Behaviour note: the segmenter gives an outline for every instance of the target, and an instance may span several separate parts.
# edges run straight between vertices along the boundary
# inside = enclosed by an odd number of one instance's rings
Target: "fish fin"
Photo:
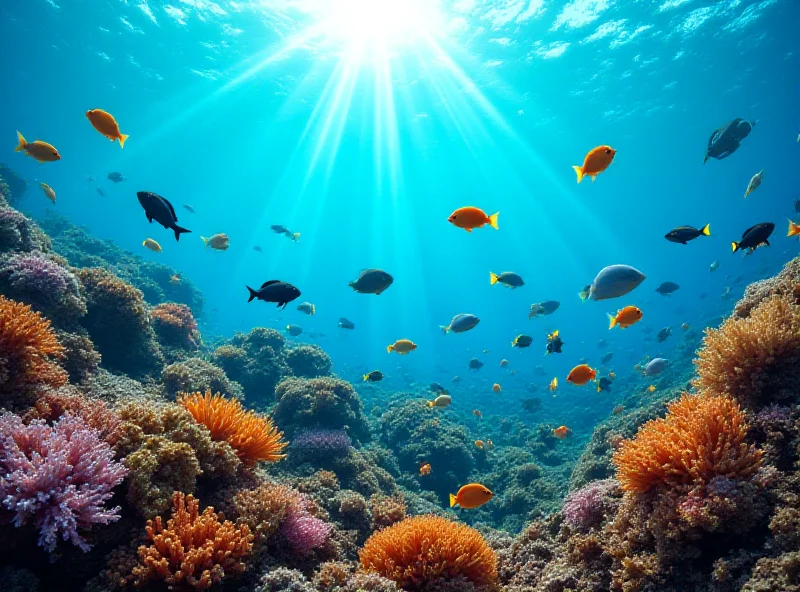
[[[499,230],[498,221],[499,212],[497,212],[489,216],[489,223],[494,229]]]
[[[449,494],[449,504],[451,508],[455,506],[457,504],[457,500],[455,495],[451,494]]]
[[[707,161],[709,157],[707,153],[706,154],[704,158],[703,163],[704,165]]]
[[[472,233],[472,229],[470,228],[465,228],[465,229],[468,233]]]
[[[592,183],[594,183],[596,179],[596,174],[591,174],[593,175],[590,175]]]
[[[490,272],[490,285],[493,285],[497,283],[499,278],[499,276],[492,272]]]
[[[19,144],[15,149],[16,153],[17,152],[25,150],[27,143],[23,135],[18,131],[17,132]]]
[[[710,236],[711,235],[710,230],[710,224],[711,223],[707,224],[701,229],[701,233],[706,236]]]
[[[770,246],[771,246],[768,240],[765,239],[764,242],[765,245],[769,247]]]
[[[573,168],[577,176],[577,183],[581,183],[582,180],[584,175],[583,168],[580,166],[575,165],[571,168]]]
[[[609,330],[613,329],[617,324],[617,320],[614,316],[609,313],[607,313],[607,315],[609,319]]]
[[[314,316],[316,311],[315,307],[316,306],[312,304],[311,307],[311,315]]]
[[[177,225],[173,228],[176,240],[177,241],[179,241],[179,238],[182,233],[190,233],[193,231],[177,226]]]
[[[387,349],[387,353],[391,353],[394,349],[394,345],[388,345],[386,349]]]
[[[201,239],[204,243],[206,247],[208,247],[210,242],[210,239],[202,236],[200,236]]]
[[[120,134],[119,139],[118,137],[119,141],[121,148],[121,149],[124,148],[124,145],[126,141],[129,137],[129,135],[124,134]]]
[[[733,242],[731,243],[732,247],[732,252],[735,253],[738,249],[739,251],[739,243]]]
[[[787,236],[794,236],[800,234],[800,224],[795,224],[793,221],[789,220],[789,227]]]
[[[439,325],[441,326],[439,326],[442,331],[442,333],[446,335],[449,331],[449,327],[443,326]]]
[[[585,302],[587,300],[588,296],[585,292],[579,292],[578,295],[581,300]]]
[[[256,298],[257,298],[258,292],[257,292],[248,286],[246,286],[249,291],[249,297],[248,302],[250,302]]]

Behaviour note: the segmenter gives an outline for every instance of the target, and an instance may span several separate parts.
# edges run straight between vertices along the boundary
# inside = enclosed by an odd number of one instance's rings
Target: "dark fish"
[[[597,392],[610,391],[610,387],[613,382],[607,377],[601,377],[597,383]]]
[[[740,118],[736,118],[713,132],[709,139],[706,154],[704,160],[704,164],[710,157],[719,160],[728,157],[739,148],[740,142],[748,136],[756,122],[749,122]]]
[[[549,339],[546,348],[546,355],[553,353],[562,353],[562,349],[564,342],[558,334],[555,334],[552,339]]]
[[[644,370],[645,375],[650,376],[656,375],[661,373],[666,367],[668,363],[668,360],[661,358],[654,358],[647,363]]]
[[[338,323],[338,327],[344,329],[349,329],[351,330],[355,328],[355,327],[354,323],[343,317],[339,319]]]
[[[440,326],[440,328],[445,335],[450,332],[459,333],[468,331],[475,327],[479,323],[480,319],[474,315],[470,314],[459,314],[455,315],[448,326]]]
[[[604,348],[608,345],[606,340],[602,338],[600,339],[599,339],[597,344],[598,348]]]
[[[800,198],[799,198],[794,201],[794,208],[797,213],[800,213]]]
[[[106,197],[106,195],[102,189],[101,188],[97,188],[96,190],[98,194],[102,197]]]
[[[539,315],[549,315],[556,311],[560,307],[560,302],[556,301],[546,301],[538,303],[531,305],[531,307],[528,316],[529,319],[533,318]]]
[[[478,370],[484,366],[484,363],[477,359],[478,358],[474,358],[470,360],[468,365],[469,369]]]
[[[663,328],[657,333],[657,341],[660,343],[664,341],[671,336],[671,330],[672,332],[671,325],[667,327]]]
[[[286,329],[285,329],[288,334],[294,337],[296,337],[302,334],[303,333],[303,329],[299,326],[289,324],[291,325],[287,325]]]
[[[601,359],[601,364],[605,365],[606,364],[613,358],[613,352],[608,352],[602,356]]]
[[[768,222],[755,225],[745,230],[739,243],[732,241],[732,252],[734,253],[740,250],[750,249],[751,252],[763,245],[770,246],[768,239],[775,227],[774,223]]]
[[[178,241],[181,233],[190,233],[190,230],[177,226],[178,220],[172,205],[168,200],[152,192],[141,191],[137,193],[138,200],[145,211],[148,222],[156,221],[166,229],[173,229],[176,241]]]
[[[517,273],[511,272],[504,272],[498,275],[490,272],[490,284],[495,285],[493,284],[499,283],[507,287],[514,288],[520,287],[524,285],[524,281]]]
[[[363,375],[363,380],[370,382],[378,382],[382,380],[384,376],[381,371],[376,370],[370,372],[367,374]]]
[[[521,334],[516,337],[512,343],[512,347],[525,348],[529,347],[532,344],[533,338],[527,335]]]
[[[673,282],[663,282],[655,291],[662,295],[668,295],[678,290],[679,289],[679,285]]]
[[[301,292],[294,286],[288,283],[276,280],[272,280],[264,283],[258,291],[254,290],[247,285],[250,295],[248,301],[249,303],[254,299],[258,299],[267,302],[273,302],[277,303],[278,308],[285,308],[286,305],[300,296]]]
[[[196,212],[193,206],[189,204],[183,204],[183,208],[190,212],[191,213],[196,213]]]
[[[690,226],[683,226],[675,228],[665,235],[665,238],[669,241],[677,243],[684,244],[701,236],[710,236],[710,224],[706,224],[701,230]]]
[[[257,245],[253,247],[253,250],[257,252],[262,252],[262,248],[259,246]]]
[[[374,294],[379,295],[389,287],[393,282],[393,277],[385,271],[378,269],[368,269],[362,271],[356,280],[348,284],[357,292],[365,294]]]
[[[290,232],[285,226],[281,225],[271,225],[270,227],[273,232],[280,234],[290,234]]]
[[[108,179],[116,184],[125,180],[124,176],[121,173],[117,172],[112,172],[107,175]]]
[[[542,401],[538,398],[529,398],[521,401],[522,409],[528,413],[534,413],[540,410],[542,406]]]
[[[443,394],[447,394],[447,392],[445,388],[440,384],[436,382],[432,382],[430,386],[430,390],[435,393]]]
[[[591,284],[587,284],[589,285],[585,285],[583,289],[578,293],[579,296],[582,301],[586,301],[589,297],[591,292]]]

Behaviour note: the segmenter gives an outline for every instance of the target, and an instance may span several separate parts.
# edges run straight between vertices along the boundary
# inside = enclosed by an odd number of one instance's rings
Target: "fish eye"
[[[607,154],[611,154],[611,149],[606,149],[605,152]]]

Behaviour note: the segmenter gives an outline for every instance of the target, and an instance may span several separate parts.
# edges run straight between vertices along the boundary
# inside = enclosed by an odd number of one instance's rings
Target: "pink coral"
[[[200,336],[196,322],[190,308],[184,304],[170,303],[162,303],[153,308],[150,315],[153,327],[160,340],[165,344],[186,349],[196,349],[200,342]]]
[[[565,521],[574,528],[584,530],[601,522],[604,515],[604,498],[619,486],[612,480],[603,480],[589,483],[581,489],[571,492],[564,501],[563,510]]]
[[[309,514],[306,508],[305,500],[300,500],[300,502],[287,507],[287,514],[281,526],[281,532],[289,545],[294,552],[301,555],[307,554],[326,543],[333,527],[324,521]]]

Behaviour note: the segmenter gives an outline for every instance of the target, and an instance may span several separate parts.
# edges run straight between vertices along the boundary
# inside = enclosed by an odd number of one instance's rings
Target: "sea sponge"
[[[0,392],[8,394],[14,390],[34,386],[46,386],[57,387],[66,384],[68,378],[67,373],[52,360],[62,358],[64,351],[50,325],[50,321],[43,318],[39,313],[32,311],[30,306],[0,296]]]
[[[285,361],[294,376],[308,378],[313,378],[329,375],[332,367],[332,362],[330,357],[319,347],[315,345],[299,345],[285,351]]]
[[[218,393],[213,396],[209,390],[204,393],[181,394],[177,401],[190,412],[196,421],[209,429],[214,440],[228,442],[245,464],[253,465],[259,461],[275,462],[285,457],[282,452],[286,445],[282,439],[283,433],[278,431],[269,417],[263,417],[244,409],[239,401],[226,398]]]
[[[138,586],[154,580],[162,580],[172,589],[181,588],[204,590],[218,584],[226,577],[244,572],[247,566],[242,560],[251,552],[253,536],[246,524],[235,525],[215,513],[212,507],[208,507],[200,514],[199,503],[193,496],[175,492],[173,499],[173,511],[165,527],[160,516],[148,521],[146,531],[151,542],[151,546],[140,546],[138,551],[140,563],[133,571],[134,583]]]
[[[401,589],[409,591],[424,590],[425,586],[463,577],[480,589],[491,589],[497,582],[497,556],[478,531],[466,525],[438,516],[427,515],[407,518],[372,535],[358,553],[363,571],[374,572],[396,582]]]
[[[764,300],[753,309],[747,318],[730,317],[719,329],[708,329],[695,363],[697,367],[697,378],[693,381],[696,388],[713,395],[730,395],[747,407],[760,407],[779,400],[794,400],[800,375],[800,306],[786,296],[774,295]]]
[[[179,392],[203,392],[207,390],[214,392],[220,392],[228,396],[239,399],[244,397],[241,386],[228,378],[222,369],[207,361],[199,358],[190,358],[171,364],[165,367],[162,373],[162,380],[169,396],[176,397]]]
[[[721,476],[738,480],[750,478],[761,465],[762,452],[746,442],[747,428],[744,415],[736,401],[726,396],[715,396],[703,394],[684,394],[680,399],[669,404],[666,417],[652,420],[644,424],[633,439],[624,441],[611,459],[617,471],[617,477],[624,491],[643,493],[657,486],[682,489],[710,483],[713,478]]]
[[[184,304],[172,303],[162,303],[154,307],[150,312],[150,316],[153,327],[162,344],[186,350],[195,350],[201,342],[198,327],[190,308]]]

